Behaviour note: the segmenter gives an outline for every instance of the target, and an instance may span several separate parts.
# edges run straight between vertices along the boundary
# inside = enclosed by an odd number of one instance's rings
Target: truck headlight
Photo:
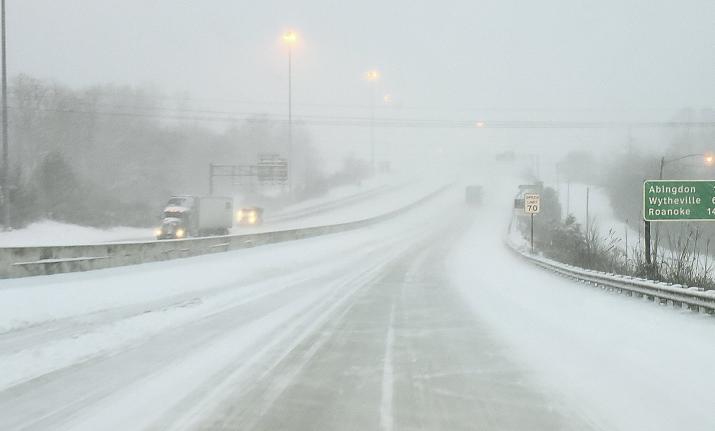
[[[237,221],[241,221],[243,217],[243,211],[244,210],[240,209],[236,212],[236,217]]]
[[[177,238],[183,238],[185,234],[185,230],[181,228],[180,228],[176,230],[175,234]]]
[[[158,237],[159,236],[162,234],[162,229],[160,228],[155,228],[154,231],[154,236]]]

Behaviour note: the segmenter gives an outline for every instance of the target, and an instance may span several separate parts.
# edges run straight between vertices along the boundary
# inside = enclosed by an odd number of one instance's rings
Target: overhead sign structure
[[[645,221],[715,221],[715,181],[703,180],[646,180],[643,186],[643,216]]]
[[[540,194],[536,193],[524,193],[524,209],[525,213],[530,214],[536,214],[540,212]]]

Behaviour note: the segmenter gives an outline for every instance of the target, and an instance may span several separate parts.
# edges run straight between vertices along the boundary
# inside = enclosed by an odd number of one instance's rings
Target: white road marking
[[[394,325],[395,307],[393,303],[391,311],[389,325],[386,340],[383,372],[382,385],[382,394],[380,412],[380,429],[387,431],[392,431],[394,419],[393,416],[393,399],[394,381],[393,360],[394,330]]]

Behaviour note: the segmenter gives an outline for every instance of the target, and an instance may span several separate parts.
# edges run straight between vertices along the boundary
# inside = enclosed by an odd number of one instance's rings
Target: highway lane
[[[267,232],[346,222],[367,218],[395,210],[420,198],[439,188],[440,183],[431,184],[415,181],[411,183],[403,182],[378,186],[360,192],[330,200],[323,200],[307,205],[303,203],[281,209],[265,208],[263,223],[257,226],[243,225],[234,225],[230,230],[230,234],[235,235]],[[147,229],[145,235],[136,237],[129,237],[118,240],[104,241],[110,243],[153,241],[153,229]],[[235,210],[243,206],[235,202]]]
[[[378,277],[364,286],[349,305],[287,354],[268,371],[261,374],[248,385],[237,384],[223,390],[222,400],[184,429],[215,430],[243,429],[258,430],[292,429],[301,430],[329,429],[333,430],[400,429],[445,430],[535,430],[588,429],[589,425],[562,406],[557,406],[529,382],[529,378],[510,358],[510,354],[467,307],[445,278],[444,260],[454,240],[473,219],[475,213],[467,212],[454,217],[381,270]]]
[[[43,333],[56,327],[56,337],[82,340],[89,331],[107,336],[116,343],[102,351],[80,357],[46,373],[0,390],[0,429],[17,430],[252,429],[258,430],[471,429],[589,429],[580,417],[542,392],[501,343],[462,302],[447,278],[443,262],[454,240],[464,232],[478,214],[464,209],[458,192],[447,194],[395,220],[359,231],[183,261],[182,265],[207,270],[196,262],[217,259],[210,272],[249,261],[251,253],[275,254],[274,275],[264,270],[214,286],[207,272],[195,290],[132,305],[93,312],[91,319],[79,316],[84,325],[68,324],[66,320],[48,321],[19,336],[12,332],[0,335],[0,352],[11,356],[35,343],[50,343]],[[95,279],[99,289],[106,277],[115,279],[130,268],[74,275],[86,284]],[[118,336],[111,330],[141,323],[147,318],[149,324],[139,337]],[[142,273],[178,265],[168,262],[135,267]],[[332,257],[326,261],[325,255],[301,256],[316,246],[327,247]],[[182,273],[161,272],[160,280],[171,286]],[[145,288],[165,289],[161,282]]]

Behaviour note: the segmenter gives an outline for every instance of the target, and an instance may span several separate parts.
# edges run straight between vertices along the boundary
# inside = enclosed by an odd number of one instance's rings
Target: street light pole
[[[373,85],[372,91],[371,102],[371,122],[370,129],[371,151],[371,175],[375,175],[376,171],[375,148],[375,124],[374,126],[375,118],[375,112],[376,104],[377,90],[376,85]]]
[[[289,192],[292,197],[293,191],[293,174],[294,170],[293,161],[293,144],[292,121],[292,48],[290,43],[288,46],[288,121],[288,132],[289,136],[288,143],[288,176]]]
[[[655,238],[653,248],[653,263],[657,264],[658,249],[659,243],[659,225],[656,225]],[[665,162],[665,157],[661,157],[660,163],[659,176],[659,180],[663,180],[663,172],[666,161]],[[651,225],[649,221],[648,223],[649,230]]]
[[[2,41],[1,67],[2,79],[1,89],[2,93],[2,179],[2,190],[0,196],[2,200],[4,210],[3,213],[3,225],[6,231],[10,228],[10,217],[9,181],[8,132],[8,117],[7,94],[7,76],[6,53],[6,25],[5,0],[2,0],[0,6]]]
[[[367,71],[367,79],[372,85],[370,105],[370,172],[371,176],[374,176],[376,171],[375,152],[375,133],[374,128],[376,96],[377,92],[376,82],[379,78],[379,72],[376,70]]]
[[[288,48],[288,134],[287,167],[289,194],[293,197],[294,188],[295,170],[293,153],[292,110],[292,46],[297,42],[297,34],[293,31],[289,31],[283,34],[283,39]]]

